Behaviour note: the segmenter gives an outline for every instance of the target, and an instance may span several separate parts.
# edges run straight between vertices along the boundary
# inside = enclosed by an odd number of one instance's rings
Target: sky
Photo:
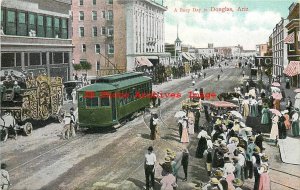
[[[209,43],[213,43],[215,47],[225,46],[242,45],[247,50],[255,50],[255,45],[266,43],[274,28],[281,19],[280,17],[287,18],[289,10],[288,9],[291,4],[298,0],[215,0],[164,0],[164,5],[168,7],[168,9],[165,13],[165,43],[174,43],[177,35],[177,23],[179,30],[179,37],[183,44],[190,45],[200,48],[206,48]],[[216,11],[216,8],[226,8],[232,8],[233,12],[229,11],[224,12]],[[249,9],[246,11],[238,11],[239,7]]]

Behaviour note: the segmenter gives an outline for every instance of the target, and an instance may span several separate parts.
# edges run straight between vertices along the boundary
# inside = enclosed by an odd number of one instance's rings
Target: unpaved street
[[[192,86],[190,77],[179,79],[154,87],[154,90],[166,92],[180,92],[183,96],[179,99],[175,99],[167,98],[162,100],[162,104],[158,110],[160,117],[160,129],[161,139],[153,141],[150,140],[148,125],[150,115],[148,112],[123,126],[115,130],[103,130],[96,132],[79,132],[76,137],[69,140],[64,140],[60,139],[60,134],[62,126],[58,123],[53,123],[41,128],[34,130],[31,136],[19,136],[17,140],[10,139],[6,142],[1,144],[1,159],[7,163],[12,185],[12,189],[26,189],[30,190],[37,189],[116,189],[121,186],[125,189],[141,189],[144,185],[144,153],[149,145],[153,145],[159,162],[163,160],[166,147],[175,150],[181,145],[178,140],[177,124],[174,115],[176,111],[180,110],[181,105],[181,101],[187,98],[188,92],[198,88],[203,87],[206,92],[214,92],[218,94],[227,91],[233,91],[234,86],[239,84],[242,80],[241,74],[241,70],[231,66],[224,69],[224,74],[223,72],[219,83],[216,76],[221,72],[217,69],[213,70],[211,69],[207,70],[207,78],[196,81],[196,87]],[[187,182],[179,182],[179,189],[195,189],[195,184],[208,181],[204,167],[204,162],[194,157],[195,148],[197,141],[196,134],[192,137],[192,141],[189,145],[189,149],[191,153],[190,178]],[[161,167],[157,164],[156,169],[156,177],[160,178]],[[270,152],[277,155],[279,150],[275,147],[270,147]],[[204,114],[201,115],[203,121]],[[281,162],[276,160],[273,162]]]

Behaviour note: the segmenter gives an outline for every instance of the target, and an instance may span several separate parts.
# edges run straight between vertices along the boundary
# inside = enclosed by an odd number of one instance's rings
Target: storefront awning
[[[290,61],[290,62],[287,67],[283,70],[283,73],[289,76],[294,76],[300,74],[300,61]]]
[[[183,57],[189,61],[193,60],[187,55],[187,54],[183,52],[182,55]]]
[[[136,57],[135,60],[136,60],[136,64],[139,66],[146,66],[150,67],[154,65],[145,57]]]
[[[295,43],[295,39],[294,32],[293,32],[287,36],[284,40],[284,43],[291,44]]]

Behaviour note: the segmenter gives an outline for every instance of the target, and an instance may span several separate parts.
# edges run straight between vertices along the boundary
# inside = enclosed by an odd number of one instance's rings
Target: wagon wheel
[[[33,129],[33,127],[31,123],[30,122],[26,122],[23,128],[23,130],[26,136],[30,135]]]

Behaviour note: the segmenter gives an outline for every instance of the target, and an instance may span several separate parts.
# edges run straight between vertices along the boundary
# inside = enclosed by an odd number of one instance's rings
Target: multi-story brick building
[[[62,76],[64,81],[69,80],[72,73],[71,69],[72,57],[72,42],[70,38],[70,27],[69,12],[71,4],[70,0],[15,0],[2,0],[1,9],[1,59],[0,70],[11,69],[22,71],[32,72],[33,74],[46,73],[50,76]]]
[[[115,44],[116,50],[121,49],[122,54],[115,58],[115,62],[125,64],[127,72],[135,69],[137,65],[149,63],[148,61],[140,61],[148,59],[153,66],[160,64],[167,64],[170,60],[170,54],[165,52],[165,46],[164,12],[168,9],[163,4],[153,0],[141,0],[137,1],[127,0],[117,0],[114,4],[118,4],[116,8],[121,11],[115,11],[115,16],[120,20],[118,25],[115,25],[115,41],[120,42]]]
[[[282,76],[283,69],[288,65],[287,54],[287,46],[284,42],[284,40],[287,35],[287,30],[285,27],[286,23],[287,25],[287,20],[283,18],[282,18],[278,24],[274,27],[272,35],[272,43],[273,71],[273,75],[278,76]]]
[[[77,64],[83,61],[87,61],[92,64],[92,69],[88,73],[89,76],[99,76],[116,73],[116,64],[114,60],[114,52],[115,54],[114,45],[114,21],[116,20],[114,17],[114,4],[113,0],[72,0],[72,27],[73,31],[72,40],[74,46],[74,64]]]

